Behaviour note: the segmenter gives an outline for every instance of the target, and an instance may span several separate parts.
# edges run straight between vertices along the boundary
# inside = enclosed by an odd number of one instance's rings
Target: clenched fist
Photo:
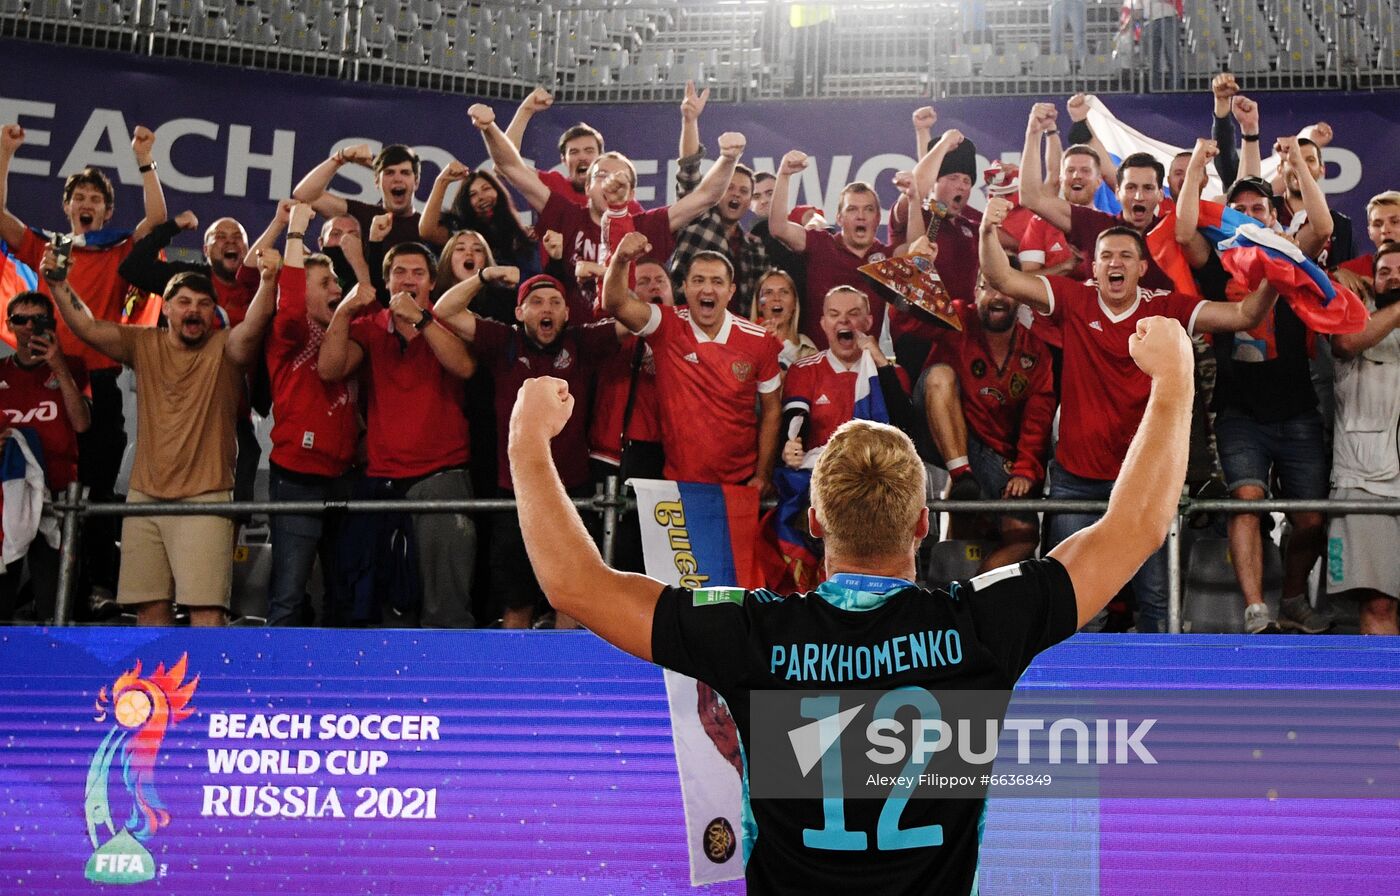
[[[741,157],[746,145],[746,139],[742,133],[734,132],[727,132],[720,135],[718,139],[718,144],[721,156],[727,159],[736,161]]]
[[[471,172],[470,168],[459,161],[452,160],[443,168],[438,176],[438,180],[446,182],[453,182],[464,181],[470,176]]]
[[[806,168],[808,157],[805,153],[797,150],[792,150],[785,154],[781,160],[778,173],[780,176],[796,174]]]
[[[567,381],[552,377],[534,377],[524,381],[520,389],[510,418],[509,427],[511,441],[532,436],[543,436],[550,440],[560,433],[571,416],[574,406],[574,398],[569,392]]]
[[[1002,225],[1012,209],[1012,204],[1009,200],[998,197],[993,197],[988,199],[981,224],[981,229],[984,233],[994,230]]]
[[[182,230],[189,231],[196,230],[199,226],[199,221],[195,213],[191,210],[186,210],[175,217],[173,220]]]
[[[282,256],[275,248],[268,247],[257,250],[257,266],[262,280],[267,281],[275,279],[282,266]]]
[[[613,251],[613,260],[618,263],[631,263],[651,252],[652,247],[647,238],[640,232],[635,231],[625,234]]]
[[[491,107],[485,104],[478,103],[472,105],[467,112],[473,125],[480,130],[484,130],[494,124],[495,120],[495,112]]]
[[[1083,93],[1077,93],[1068,100],[1066,107],[1072,122],[1078,122],[1086,120],[1088,115],[1089,109],[1088,96]]]
[[[932,106],[924,106],[914,111],[912,115],[912,123],[916,131],[931,131],[937,120],[937,116],[936,112]]]
[[[369,145],[361,143],[342,148],[336,154],[335,158],[341,163],[356,164],[368,167],[373,166],[374,153]]]
[[[1140,319],[1135,332],[1129,339],[1129,352],[1136,364],[1154,380],[1167,379],[1190,386],[1193,381],[1193,355],[1190,341],[1182,325],[1174,319],[1157,316]]]
[[[149,163],[151,153],[155,143],[155,136],[153,132],[144,126],[138,126],[133,130],[132,149],[139,162],[144,165]]]
[[[25,141],[25,130],[17,124],[9,124],[0,129],[0,152],[7,156],[12,156]]]

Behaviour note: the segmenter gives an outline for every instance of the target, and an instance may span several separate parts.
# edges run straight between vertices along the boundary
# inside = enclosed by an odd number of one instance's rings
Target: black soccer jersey
[[[766,591],[664,589],[656,606],[652,638],[653,661],[711,685],[728,703],[743,743],[750,743],[750,692],[757,690],[886,689],[908,686],[929,689],[1010,690],[1035,655],[1071,635],[1076,630],[1077,612],[1070,575],[1058,561],[1031,560],[930,592],[898,579],[839,574],[813,593],[783,597]],[[755,829],[745,871],[750,896],[851,892],[894,894],[965,894],[973,892],[985,799],[919,799],[891,807],[881,800],[754,799],[747,808]]]

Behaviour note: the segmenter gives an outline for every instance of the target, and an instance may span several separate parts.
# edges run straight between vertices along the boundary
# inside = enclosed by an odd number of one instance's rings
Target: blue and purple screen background
[[[9,629],[0,634],[0,843],[0,893],[191,892],[338,894],[682,894],[690,888],[682,808],[661,673],[585,633],[257,630]],[[1395,855],[1400,844],[1400,804],[1377,800],[1003,800],[992,802],[982,857],[982,893],[1137,894],[1205,892],[1300,894],[1397,892]],[[1269,639],[1278,648],[1232,638],[1078,636],[1037,659],[1022,681],[1022,688],[1269,687],[1348,689],[1393,685],[1400,652],[1357,638]],[[187,679],[198,673],[193,716],[168,731],[156,769],[156,786],[172,818],[146,845],[165,874],[145,884],[96,885],[83,877],[91,850],[83,817],[86,768],[112,721],[95,721],[98,692],[141,659],[145,675],[188,654]],[[349,816],[361,785],[438,788],[436,820],[201,817],[203,785],[214,782],[336,785]],[[422,742],[221,742],[208,737],[208,716],[213,713],[393,713],[438,715],[442,739]],[[234,748],[383,749],[389,762],[375,777],[211,775],[205,749]],[[109,791],[118,824],[131,804],[115,772]],[[743,893],[737,882],[704,888],[709,894]]]

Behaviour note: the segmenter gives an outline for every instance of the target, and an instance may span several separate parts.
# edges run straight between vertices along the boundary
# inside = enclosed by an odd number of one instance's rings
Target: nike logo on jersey
[[[694,351],[684,356],[684,360],[689,362],[698,364],[699,360],[697,355]]]
[[[831,403],[828,397],[824,393],[819,396],[819,398],[815,401],[815,405],[828,405]]]
[[[1094,320],[1090,322],[1089,327],[1103,333],[1103,328],[1101,322],[1098,320]]]

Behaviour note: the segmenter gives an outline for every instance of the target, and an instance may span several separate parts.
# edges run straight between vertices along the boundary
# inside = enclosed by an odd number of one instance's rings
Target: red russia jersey
[[[1067,235],[1072,245],[1079,249],[1082,258],[1080,266],[1070,275],[1073,280],[1086,280],[1093,276],[1092,268],[1097,240],[1100,234],[1111,227],[1126,226],[1121,216],[1109,214],[1090,207],[1070,205],[1072,226]],[[1147,271],[1141,279],[1140,286],[1150,290],[1171,290],[1174,285],[1168,273],[1161,268],[1154,257],[1149,257]],[[1158,215],[1148,229],[1149,233],[1161,223],[1165,209],[1159,206]]]
[[[1130,442],[1143,416],[1152,380],[1139,369],[1129,354],[1128,343],[1140,318],[1163,315],[1180,321],[1190,335],[1198,312],[1204,301],[1176,292],[1140,287],[1134,304],[1115,316],[1102,304],[1094,282],[1080,283],[1063,277],[1040,277],[1052,304],[1050,319],[1058,324],[1063,339],[1062,398],[1057,459],[1071,474],[1090,479],[1115,480]]]
[[[1056,405],[1050,352],[1032,332],[1019,324],[1011,326],[1009,351],[1000,364],[987,341],[976,306],[959,302],[954,304],[963,328],[961,333],[940,327],[924,367],[945,363],[957,373],[961,403],[968,427],[983,444],[1013,463],[1009,475],[1020,476],[1039,484],[1044,478],[1051,426]]]
[[[645,338],[655,354],[667,479],[679,481],[742,484],[752,478],[756,471],[758,424],[755,411],[758,393],[768,394],[780,389],[779,340],[765,329],[727,312],[713,341],[691,322],[689,311],[652,305],[651,319],[638,334]]]
[[[273,397],[273,420],[271,461],[284,469],[300,473],[332,477],[343,474],[353,462],[359,429],[355,405],[351,398],[349,381],[326,383],[317,372],[317,359],[325,330],[307,318],[304,269],[287,266],[280,271],[278,304],[265,349]]]
[[[77,478],[78,451],[77,436],[68,417],[56,376],[48,364],[42,362],[30,368],[21,367],[16,354],[0,360],[0,409],[7,428],[30,428],[36,431],[42,448],[47,486],[56,495]],[[86,370],[80,358],[66,357],[68,365],[79,391],[89,396]]]
[[[478,318],[471,350],[492,373],[497,421],[497,457],[498,485],[505,490],[513,490],[508,453],[509,419],[521,386],[527,379],[549,376],[565,380],[579,410],[588,408],[599,365],[604,358],[617,353],[618,343],[615,320],[609,319],[578,327],[565,325],[550,349],[543,349],[527,338],[521,325],[510,327],[490,319]],[[590,480],[586,437],[586,413],[580,412],[571,415],[564,428],[551,442],[551,453],[561,480],[566,487],[580,486]]]
[[[95,249],[73,246],[68,277],[70,287],[91,311],[95,319],[121,323],[127,294],[133,288],[117,271],[130,252],[134,242],[129,238],[108,249]],[[61,350],[67,355],[81,358],[89,371],[119,368],[120,364],[89,346],[72,333],[60,314],[55,313],[56,324]],[[26,228],[23,240],[13,250],[16,258],[38,272],[49,242]],[[40,275],[37,290],[46,295],[52,295],[47,281]]]
[[[880,334],[885,318],[885,303],[873,281],[857,270],[863,265],[889,258],[893,251],[889,245],[875,240],[861,255],[854,254],[846,248],[840,237],[823,230],[806,231],[806,248],[803,254],[807,272],[806,291],[801,314],[801,330],[821,349],[828,347],[826,337],[820,326],[824,297],[831,288],[844,285],[853,286],[868,297],[872,316],[871,334]]]
[[[795,362],[789,369],[783,386],[784,410],[803,409],[808,414],[803,441],[804,450],[809,450],[826,444],[839,426],[853,419],[858,364],[848,369],[829,349]],[[910,389],[907,373],[896,365],[896,373],[906,394]],[[785,442],[788,434],[783,432],[779,438]]]
[[[552,193],[536,224],[536,232],[543,233],[548,230],[559,232],[563,238],[563,262],[566,272],[565,284],[571,322],[583,325],[595,319],[595,301],[599,284],[591,280],[585,289],[572,275],[577,261],[598,261],[600,242],[602,238],[600,225],[594,221],[588,208],[574,204]],[[663,207],[631,215],[631,229],[644,234],[653,248],[648,256],[665,264],[674,249],[674,239],[670,227],[668,208]]]
[[[620,464],[624,440],[660,442],[659,397],[656,385],[656,367],[654,355],[644,341],[630,334],[621,341],[621,349],[602,361],[598,369],[598,383],[595,392],[593,414],[589,432],[590,457],[616,465]],[[627,433],[622,432],[628,394],[631,388],[633,359],[639,345],[643,354],[636,381],[636,393]]]
[[[369,477],[412,478],[469,462],[469,432],[463,409],[463,381],[446,370],[433,354],[426,339],[416,334],[414,339],[405,340],[390,329],[390,312],[385,309],[357,319],[351,325],[351,338],[363,347],[366,355],[361,379],[368,394],[367,440]]]
[[[1023,265],[1033,263],[1049,269],[1073,258],[1073,251],[1066,235],[1040,216],[1033,215],[1027,227],[1018,252],[1018,259]],[[1091,272],[1085,271],[1085,278],[1091,276]]]

